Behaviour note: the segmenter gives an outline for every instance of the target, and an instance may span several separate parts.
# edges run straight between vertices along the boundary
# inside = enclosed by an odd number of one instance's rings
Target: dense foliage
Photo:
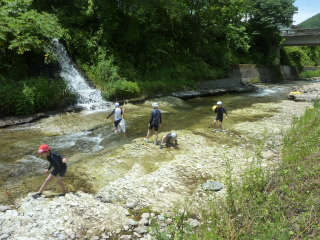
[[[82,68],[97,87],[102,89],[108,98],[119,98],[137,96],[150,92],[169,91],[192,87],[196,81],[225,77],[226,71],[231,63],[242,63],[273,64],[277,63],[276,49],[282,41],[277,27],[291,25],[292,16],[296,9],[293,5],[294,0],[147,0],[69,0],[1,0],[0,5],[0,70],[4,79],[17,81],[31,77],[53,77],[57,69],[54,52],[51,46],[51,38],[61,39],[80,68]]]
[[[285,51],[282,57],[282,61],[284,61],[284,65],[285,64],[293,66],[298,66],[301,70],[303,66],[319,66],[320,64],[320,46],[293,46],[291,47],[284,47]]]
[[[0,107],[2,115],[25,115],[30,114],[35,112],[46,111],[63,107],[76,102],[76,97],[67,90],[66,83],[61,79],[35,78],[30,78],[28,79],[23,79],[17,82],[15,81],[4,81],[0,79]]]

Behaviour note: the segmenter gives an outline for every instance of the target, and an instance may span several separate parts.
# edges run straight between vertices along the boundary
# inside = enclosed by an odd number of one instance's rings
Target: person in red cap
[[[33,198],[37,198],[40,197],[47,186],[54,178],[56,176],[59,174],[58,179],[58,183],[62,190],[62,194],[58,195],[60,196],[64,196],[66,192],[66,189],[64,184],[62,180],[65,175],[67,171],[67,158],[57,153],[51,152],[51,150],[50,146],[46,144],[42,144],[39,148],[38,153],[42,154],[41,155],[41,156],[46,157],[50,164],[49,168],[44,170],[45,173],[49,171],[52,167],[54,168],[42,185],[39,190],[36,194],[32,195]]]

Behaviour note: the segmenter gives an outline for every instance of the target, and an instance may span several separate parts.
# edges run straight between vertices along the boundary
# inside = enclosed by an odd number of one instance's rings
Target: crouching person
[[[178,148],[177,135],[177,133],[173,132],[171,133],[169,133],[164,136],[163,137],[161,141],[160,149],[162,149],[164,145],[167,147],[174,148]]]
[[[48,168],[44,170],[45,173],[49,171],[52,167],[54,168],[42,185],[37,193],[32,196],[32,197],[36,199],[42,195],[42,193],[50,182],[58,175],[59,175],[57,180],[60,187],[61,187],[62,193],[58,196],[64,196],[66,192],[66,189],[64,184],[63,181],[62,181],[67,171],[67,163],[66,165],[67,160],[65,157],[57,153],[51,152],[51,149],[49,145],[45,144],[44,144],[39,147],[38,153],[39,153],[49,161],[50,165]]]

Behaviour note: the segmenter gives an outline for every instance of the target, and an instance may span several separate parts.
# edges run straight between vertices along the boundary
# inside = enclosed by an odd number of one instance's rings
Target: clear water
[[[46,177],[41,173],[48,165],[46,160],[41,159],[37,151],[39,144],[49,143],[53,149],[69,158],[70,172],[68,170],[69,186],[81,185],[83,191],[93,192],[106,183],[125,175],[134,163],[141,160],[135,159],[125,163],[117,162],[111,162],[106,173],[108,179],[94,186],[86,185],[86,172],[99,168],[99,164],[108,156],[112,156],[113,152],[137,138],[142,138],[146,136],[148,122],[152,110],[149,104],[137,104],[136,107],[126,109],[125,116],[128,131],[124,134],[113,135],[113,121],[112,116],[106,123],[105,118],[110,111],[83,112],[53,116],[35,123],[0,129],[1,146],[0,151],[0,199],[1,203],[11,203],[18,197],[23,196],[30,192],[36,192]],[[245,108],[257,103],[277,102],[286,98],[291,86],[291,84],[270,86],[262,91],[253,93],[232,94],[187,100],[180,106],[159,106],[163,113],[163,126],[160,132],[178,131],[186,128],[194,130],[201,129],[208,129],[208,133],[212,128],[212,123],[214,116],[211,108],[218,100],[223,102],[224,106],[230,114],[228,120],[224,124],[226,128],[242,121],[254,121],[274,113],[266,113],[253,119],[249,116],[232,115],[233,110]],[[151,170],[155,168],[153,159],[145,159],[143,164]],[[67,126],[71,131],[63,132],[59,126]]]

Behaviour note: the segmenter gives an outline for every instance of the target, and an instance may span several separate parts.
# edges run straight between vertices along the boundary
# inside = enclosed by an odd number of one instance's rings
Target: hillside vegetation
[[[301,23],[297,25],[297,27],[302,28],[320,28],[320,13],[319,13],[315,15]]]
[[[229,65],[241,63],[274,64],[278,62],[277,50],[282,40],[277,26],[291,26],[292,16],[295,11],[294,0],[199,0],[195,1],[183,0],[161,0],[157,1],[135,0],[74,0],[70,1],[58,0],[1,0],[0,5],[0,92],[12,90],[11,98],[20,98],[17,103],[11,105],[10,111],[0,104],[0,115],[27,114],[42,109],[36,99],[46,94],[33,87],[34,82],[48,81],[54,83],[59,80],[57,74],[59,68],[51,41],[56,38],[63,42],[72,58],[86,74],[96,87],[102,90],[106,98],[115,100],[149,94],[192,88],[196,81],[221,78],[225,77]],[[74,98],[62,96],[48,107],[65,106]],[[6,96],[2,96],[1,101],[11,102]],[[16,84],[20,86],[18,91],[14,90]],[[64,86],[60,92],[68,91]]]

